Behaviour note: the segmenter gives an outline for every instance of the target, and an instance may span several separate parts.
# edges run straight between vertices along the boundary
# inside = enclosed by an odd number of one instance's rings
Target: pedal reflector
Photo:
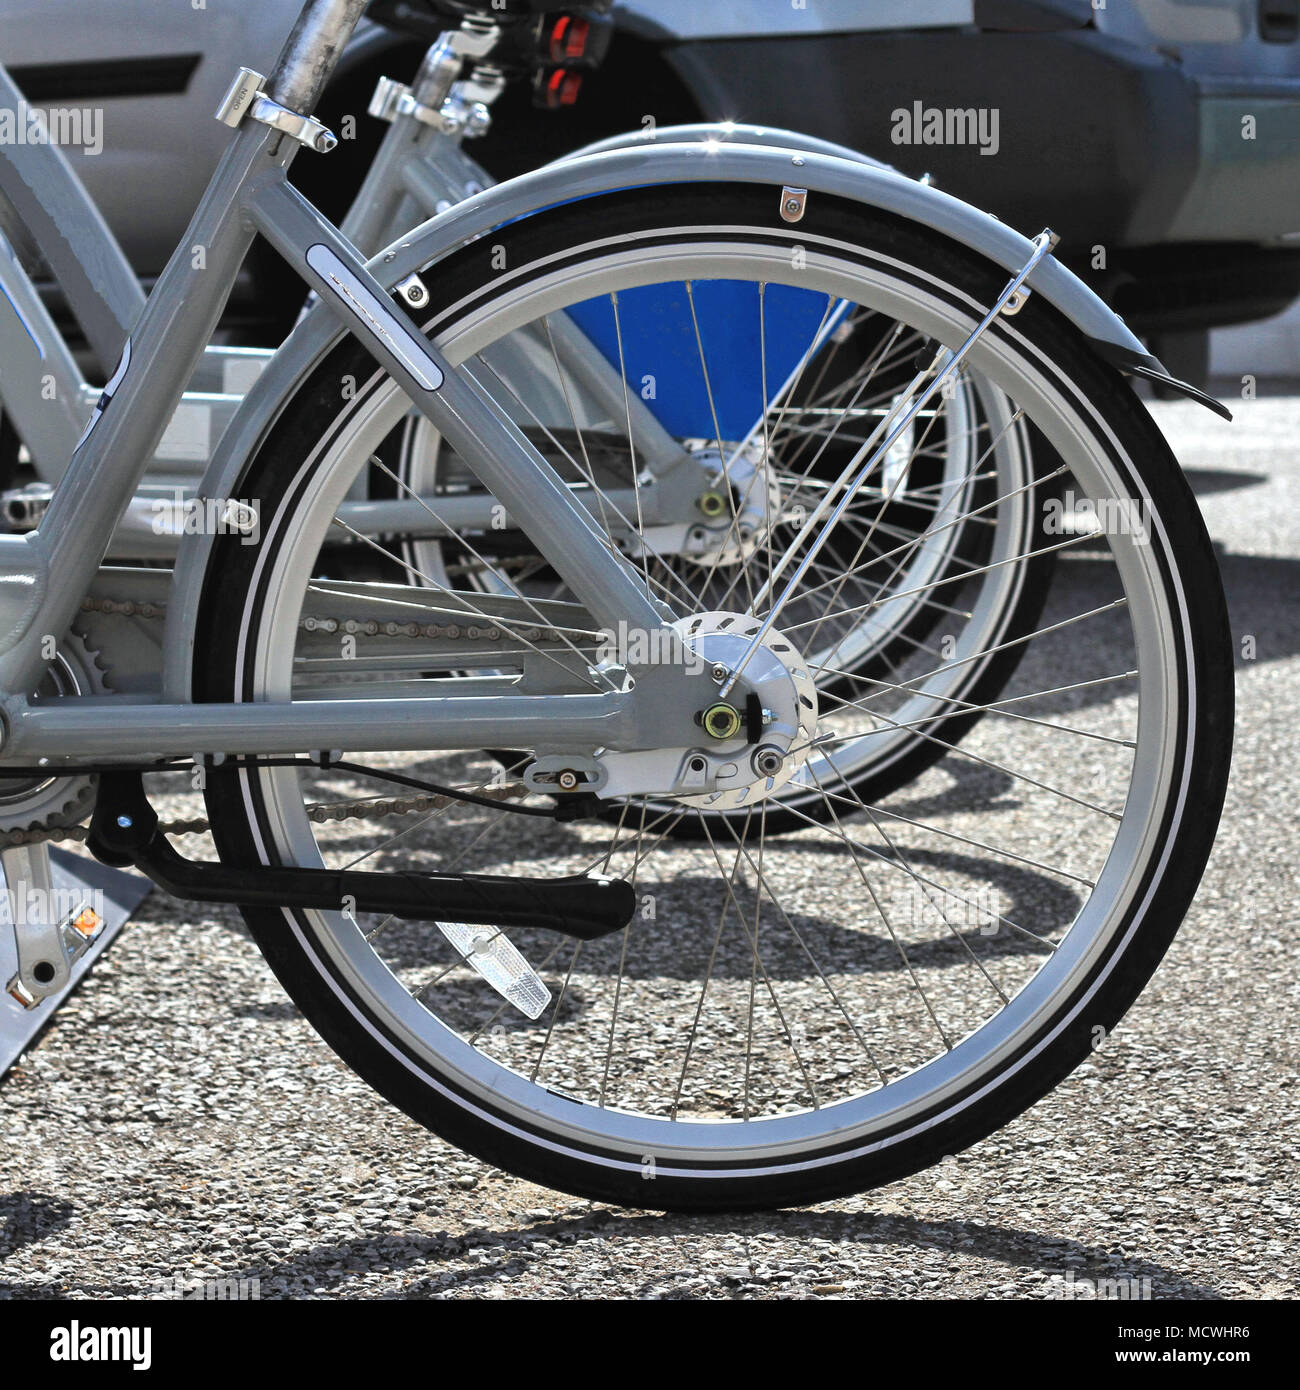
[[[439,929],[467,963],[497,992],[532,1020],[538,1018],[552,1000],[551,992],[499,927],[438,922]]]

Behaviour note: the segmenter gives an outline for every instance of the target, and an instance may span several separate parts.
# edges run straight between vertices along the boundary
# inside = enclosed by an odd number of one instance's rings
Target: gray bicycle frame
[[[186,233],[123,344],[121,356],[36,532],[0,536],[0,683],[5,694],[5,758],[135,758],[170,753],[292,752],[326,748],[476,747],[493,738],[511,743],[616,747],[688,741],[689,727],[671,731],[672,718],[652,716],[630,693],[502,696],[472,710],[473,691],[456,700],[303,701],[261,706],[172,706],[107,696],[27,703],[49,660],[50,643],[68,629],[103,560],[108,540],[104,520],[122,515],[213,332],[236,273],[256,233],[263,234],[344,328],[356,336],[508,511],[529,518],[532,539],[598,624],[613,627],[619,620],[657,635],[665,618],[551,468],[466,374],[457,373],[399,311],[352,245],[285,180],[296,143],[271,127],[245,120],[232,140]],[[309,110],[364,5],[364,0],[308,0],[268,87],[271,98],[292,110]]]

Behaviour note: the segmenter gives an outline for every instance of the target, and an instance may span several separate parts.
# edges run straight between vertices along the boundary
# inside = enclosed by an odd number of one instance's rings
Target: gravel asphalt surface
[[[442,1143],[384,1103],[340,1064],[286,1000],[234,911],[180,907],[155,893],[0,1088],[0,1298],[166,1296],[176,1280],[255,1280],[260,1298],[1062,1298],[1097,1280],[1132,1279],[1155,1299],[1297,1297],[1296,1001],[1300,972],[1294,845],[1299,790],[1294,713],[1300,698],[1300,395],[1269,395],[1240,404],[1237,423],[1227,426],[1188,402],[1152,407],[1186,467],[1220,551],[1237,642],[1238,726],[1233,779],[1217,847],[1193,910],[1154,981],[1108,1044],[1046,1100],[993,1138],[923,1174],[857,1198],[774,1214],[688,1218],[619,1210],[563,1196],[504,1175]]]

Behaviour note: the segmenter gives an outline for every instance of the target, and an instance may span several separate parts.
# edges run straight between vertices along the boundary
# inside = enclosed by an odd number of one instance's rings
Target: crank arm
[[[134,866],[174,897],[205,902],[378,913],[415,921],[449,921],[506,928],[538,927],[579,940],[593,940],[622,929],[632,920],[636,893],[627,881],[590,876],[537,880],[468,874],[394,873],[270,866],[230,867],[223,864],[192,861],[179,854],[161,831],[137,772],[102,775],[86,845],[100,861],[115,867]]]

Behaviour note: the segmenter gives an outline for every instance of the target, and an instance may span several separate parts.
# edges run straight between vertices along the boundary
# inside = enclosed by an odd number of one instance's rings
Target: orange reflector
[[[71,924],[73,928],[83,935],[89,937],[95,935],[103,924],[103,919],[91,908],[85,906],[74,918]]]

